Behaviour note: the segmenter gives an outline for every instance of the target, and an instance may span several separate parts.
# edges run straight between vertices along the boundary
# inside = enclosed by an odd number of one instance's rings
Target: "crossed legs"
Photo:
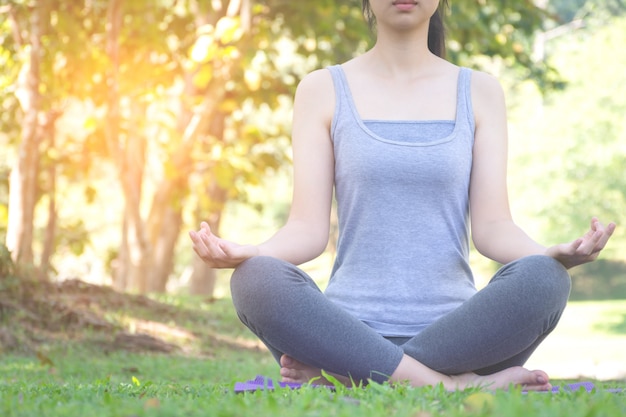
[[[241,320],[266,344],[281,366],[283,380],[303,382],[319,376],[322,369],[344,381],[365,381],[406,380],[415,385],[425,385],[443,382],[452,387],[489,383],[504,387],[511,383],[542,389],[549,387],[545,373],[538,371],[529,371],[521,367],[539,344],[556,325],[565,306],[569,293],[570,281],[566,270],[551,257],[533,256],[509,264],[498,271],[488,286],[454,311],[443,317],[415,337],[387,340],[328,300],[306,274],[291,264],[272,258],[260,257],[247,260],[237,268],[231,281],[233,300]],[[451,380],[441,381],[441,376],[452,376]]]

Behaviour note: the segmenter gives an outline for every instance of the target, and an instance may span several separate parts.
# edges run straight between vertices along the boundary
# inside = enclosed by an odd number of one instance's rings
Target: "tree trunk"
[[[148,290],[151,292],[166,292],[167,284],[174,266],[174,257],[176,244],[178,240],[183,221],[182,216],[182,211],[174,205],[170,201],[163,213],[164,214],[159,233],[154,246],[154,260],[150,277],[148,284]]]
[[[217,278],[216,271],[203,262],[200,257],[194,254],[192,266],[193,270],[190,278],[189,291],[191,295],[201,295],[212,298]],[[211,198],[212,209],[207,219],[203,213],[198,212],[196,217],[196,223],[203,221],[207,222],[212,231],[219,231],[223,211],[227,198],[227,192],[218,186],[215,181],[211,186],[207,188],[207,193]]]
[[[189,294],[204,296],[208,298],[212,298],[214,293],[217,277],[216,270],[208,266],[201,258],[194,254],[192,265],[193,271],[190,278],[189,289]]]
[[[108,5],[107,18],[107,54],[112,64],[107,75],[107,102],[108,106],[107,121],[105,128],[105,136],[111,158],[118,164],[118,175],[125,201],[124,222],[123,234],[120,251],[117,261],[118,265],[117,275],[114,280],[119,289],[130,289],[143,293],[147,291],[151,264],[151,251],[140,209],[141,193],[144,165],[145,139],[135,132],[125,132],[126,146],[121,145],[120,116],[119,70],[120,61],[119,54],[120,32],[123,20],[123,2],[119,0],[111,0]]]
[[[128,222],[127,235],[126,241],[128,246],[124,248],[127,253],[123,259],[129,263],[124,268],[127,272],[126,281],[127,289],[141,293],[146,293],[148,290],[148,283],[150,282],[152,273],[152,250],[144,236],[144,228],[142,220],[134,212],[138,209],[127,203],[126,208],[126,214]]]
[[[128,230],[127,232],[128,227],[126,215],[124,216],[121,231],[121,237],[120,248],[112,261],[111,267],[112,271],[112,285],[115,290],[120,291],[125,291],[128,287],[128,282],[127,278],[129,274],[129,268],[130,262],[128,258]]]
[[[45,192],[48,198],[47,223],[44,233],[43,246],[40,259],[39,268],[39,280],[48,280],[51,264],[50,259],[54,252],[55,248],[56,229],[57,221],[56,196],[56,182],[57,176],[56,161],[50,159],[45,171],[47,174],[47,185]],[[55,139],[56,120],[61,114],[54,112],[48,112],[43,131],[42,138],[46,140],[49,148],[54,149],[56,144]]]
[[[224,89],[221,85],[214,88],[210,88],[204,98],[202,106],[193,113],[185,112],[179,116],[179,129],[183,130],[181,144],[171,158],[173,176],[167,177],[162,181],[155,194],[148,219],[149,238],[154,250],[154,259],[147,287],[150,291],[159,292],[164,292],[173,269],[175,248],[183,223],[182,216],[183,202],[189,193],[188,178],[193,170],[192,150],[199,136],[206,134],[222,138],[224,131],[224,121],[225,115],[216,110],[217,103],[223,98]],[[188,76],[186,88],[188,92],[193,91],[192,76]]]
[[[119,47],[118,42],[122,19],[121,0],[112,0],[108,3],[106,34],[107,38],[106,45],[106,51],[111,63],[107,76],[107,102],[108,108],[106,125],[104,130],[107,147],[111,159],[117,163],[121,153],[118,142],[119,128],[119,102],[118,83],[119,61]],[[130,263],[128,259],[128,218],[125,207],[121,233],[120,248],[112,264],[113,286],[116,290],[122,291],[126,290],[128,282],[128,267]]]
[[[127,226],[124,230],[125,235],[119,258],[119,273],[126,273],[125,277],[117,277],[115,281],[139,292],[164,292],[173,269],[175,248],[183,223],[182,216],[183,202],[188,194],[188,178],[193,169],[192,151],[196,144],[199,136],[207,134],[219,138],[223,136],[225,115],[218,111],[217,107],[224,97],[225,91],[224,82],[217,77],[205,88],[206,92],[201,105],[192,110],[184,111],[179,115],[179,128],[182,136],[180,145],[168,162],[172,165],[171,176],[166,175],[159,185],[153,199],[147,220],[143,221],[139,211],[141,190],[141,181],[138,176],[132,176],[133,167],[144,167],[144,161],[135,161],[134,165],[128,163],[123,167],[121,177],[126,203],[125,221]],[[117,77],[119,28],[122,20],[121,0],[113,0],[109,5],[109,19],[108,48],[113,66],[109,79],[109,117],[107,141],[111,144],[112,155],[116,161],[124,160],[128,162],[137,151],[124,153],[119,147],[119,95],[117,91]],[[195,96],[198,92],[193,83],[193,74],[186,74],[186,96]],[[228,13],[239,13],[243,5],[237,1],[233,7],[229,7]],[[128,143],[132,143],[133,138],[140,135],[129,134]],[[249,9],[249,2],[244,0],[244,10]],[[204,289],[212,294],[213,287]],[[199,21],[206,17],[199,15]],[[115,157],[123,154],[126,158]],[[222,197],[219,203],[223,205]]]
[[[10,174],[9,216],[6,244],[12,254],[12,258],[18,267],[32,267],[34,262],[32,245],[34,230],[34,212],[37,196],[37,181],[39,166],[39,116],[41,104],[41,97],[39,92],[40,78],[40,65],[44,53],[41,42],[43,36],[47,11],[43,6],[33,7],[30,19],[30,57],[28,66],[24,68],[20,77],[23,85],[19,86],[17,95],[24,113],[22,127],[21,140],[18,150],[17,160]]]
[[[131,263],[127,268],[128,272],[127,283],[128,288],[141,293],[149,292],[153,272],[153,245],[148,234],[146,222],[141,214],[141,203],[143,191],[143,183],[146,165],[147,141],[144,133],[133,127],[137,124],[133,124],[126,131],[121,134],[119,139],[124,145],[122,151],[123,157],[119,166],[120,172],[120,179],[123,188],[125,204],[125,214],[129,226],[126,230],[129,234],[126,240],[127,244],[125,248],[129,254],[125,259]],[[131,109],[131,119],[140,120],[146,110],[141,106],[133,105]]]

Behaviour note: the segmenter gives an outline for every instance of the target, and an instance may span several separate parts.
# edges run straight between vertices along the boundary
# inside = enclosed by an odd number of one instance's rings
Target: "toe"
[[[281,367],[289,367],[293,365],[294,359],[289,356],[285,354],[283,354],[280,359],[280,363]]]
[[[282,367],[280,370],[280,374],[283,378],[296,379],[299,377],[299,373],[294,369]]]
[[[550,390],[551,386],[548,375],[542,371],[530,371],[523,368],[518,369],[517,385],[521,385],[525,390],[538,391]]]

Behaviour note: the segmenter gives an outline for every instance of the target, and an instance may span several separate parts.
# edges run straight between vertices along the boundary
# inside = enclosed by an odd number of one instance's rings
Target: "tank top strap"
[[[327,67],[331,74],[333,81],[335,93],[335,106],[333,118],[331,124],[331,137],[334,137],[334,131],[338,124],[341,117],[347,117],[347,115],[355,113],[356,111],[352,106],[352,102],[349,89],[345,75],[340,65],[338,64]],[[344,106],[349,106],[345,111],[343,108]]]
[[[457,93],[456,123],[466,123],[472,133],[475,129],[475,121],[473,111],[471,96],[471,78],[472,70],[461,66],[458,78]]]

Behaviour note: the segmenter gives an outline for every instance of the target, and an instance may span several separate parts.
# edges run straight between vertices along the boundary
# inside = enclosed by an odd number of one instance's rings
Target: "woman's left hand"
[[[594,217],[591,221],[591,226],[588,232],[583,236],[571,242],[560,244],[550,247],[546,251],[546,255],[553,257],[563,264],[567,269],[586,263],[594,261],[605,246],[614,231],[616,226],[614,223],[610,223],[605,227],[598,219]]]

